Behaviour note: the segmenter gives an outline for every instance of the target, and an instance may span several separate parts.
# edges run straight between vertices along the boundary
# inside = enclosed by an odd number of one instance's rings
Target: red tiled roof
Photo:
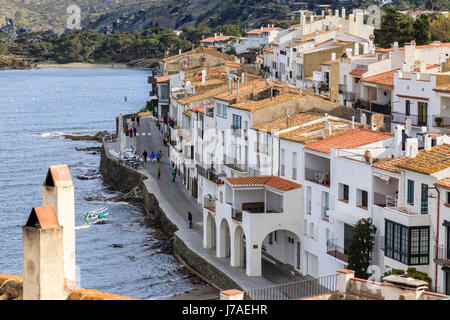
[[[228,66],[239,67],[241,66],[240,63],[231,62],[227,61],[228,62],[224,62],[224,65]]]
[[[204,113],[204,110],[205,106],[214,106],[214,103],[210,104],[208,104],[200,106],[199,106],[189,109],[194,112]]]
[[[361,79],[362,82],[374,83],[377,84],[392,87],[394,86],[394,76],[395,72],[399,71],[399,69],[394,69],[396,70],[392,70],[385,72],[381,73],[371,76]]]
[[[44,186],[57,187],[68,187],[73,186],[73,183],[72,179],[68,165],[64,164],[60,164],[62,165],[54,165],[50,166],[49,170],[48,170],[46,178],[44,182]]]
[[[450,177],[448,177],[437,181],[437,183],[438,185],[447,189],[450,189]]]
[[[442,43],[438,45],[422,45],[414,47],[417,49],[423,49],[439,47],[449,47],[450,45],[450,43]],[[382,53],[392,52],[395,50],[392,48],[379,48],[374,51]],[[400,47],[399,50],[404,50],[404,47]]]
[[[200,41],[202,43],[209,42],[224,41],[230,39],[228,38],[233,38],[233,36],[219,36],[221,35],[214,37],[209,37]]]
[[[40,207],[34,207],[31,212],[30,217],[27,223],[28,226],[30,224],[28,223],[34,224],[33,219],[34,221],[34,215],[36,217],[41,229],[43,229],[56,228],[60,226],[54,210],[53,206],[42,206]]]
[[[343,134],[326,139],[314,142],[306,145],[305,148],[316,151],[326,153],[330,153],[331,148],[356,148],[373,143],[391,138],[394,136],[389,133],[381,132],[365,129],[358,129]]]
[[[266,27],[264,28],[254,29],[250,31],[249,31],[245,34],[259,34],[265,32],[266,32],[272,31],[280,28],[275,27]]]
[[[300,184],[292,182],[292,181],[278,177],[272,176],[249,176],[247,177],[224,178],[227,182],[234,186],[266,186],[283,191],[289,191],[303,187]]]
[[[362,75],[366,73],[368,70],[356,68],[357,69],[352,70],[349,74],[353,76],[362,77]]]
[[[170,75],[165,75],[167,76],[162,76],[156,77],[156,79],[157,83],[165,82],[170,80]]]

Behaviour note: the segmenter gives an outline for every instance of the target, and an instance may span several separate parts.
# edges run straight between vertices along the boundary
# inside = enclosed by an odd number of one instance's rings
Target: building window
[[[348,185],[339,183],[339,200],[343,201],[348,203],[349,199],[349,187]]]
[[[422,184],[421,187],[421,214],[427,214],[428,212],[428,185],[424,184]]]
[[[385,220],[385,256],[389,257],[406,265],[424,265],[429,264],[429,226],[421,227],[407,227],[391,221],[389,220]]]
[[[408,115],[409,117],[410,113],[410,100],[406,100],[405,109],[405,115]]]
[[[273,244],[273,233],[270,233],[269,235],[269,239],[268,240],[269,244]]]
[[[294,152],[293,153],[292,162],[293,160],[292,167],[292,179],[296,180],[297,178],[297,154],[298,153]]]
[[[329,210],[329,193],[327,192],[322,191],[322,210],[321,216],[322,214],[322,219],[327,220],[328,222],[329,218],[328,213],[327,211]]]
[[[285,176],[285,150],[283,149],[281,149],[280,154],[280,168],[281,166],[280,170],[281,170],[280,174],[281,176]]]
[[[238,115],[233,114],[233,128],[234,130],[241,129],[242,127],[242,117]]]
[[[307,188],[307,193],[306,212],[307,214],[311,214],[312,198],[312,189],[309,185]]]
[[[410,205],[414,205],[414,181],[408,179],[407,186],[407,203]]]
[[[277,242],[277,231],[272,232],[274,233],[274,241]]]
[[[447,204],[449,204],[450,206],[450,192],[447,192]]]
[[[368,208],[368,193],[367,191],[358,189],[357,192],[357,206],[361,208],[366,209]]]

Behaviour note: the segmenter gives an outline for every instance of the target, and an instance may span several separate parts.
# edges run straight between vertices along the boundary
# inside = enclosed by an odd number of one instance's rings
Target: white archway
[[[215,219],[212,214],[213,213],[207,213],[206,217],[206,221],[204,223],[204,248],[208,249],[212,249],[216,247],[216,228]]]
[[[218,232],[219,236],[217,243],[217,257],[222,257],[220,258],[228,257],[230,256],[231,238],[230,233],[230,229],[228,223],[228,222],[224,217],[220,223]]]
[[[244,230],[241,226],[237,226],[234,233],[233,242],[233,249],[231,253],[231,265],[234,267],[240,267],[245,268],[246,266],[246,248],[245,243],[246,243]]]

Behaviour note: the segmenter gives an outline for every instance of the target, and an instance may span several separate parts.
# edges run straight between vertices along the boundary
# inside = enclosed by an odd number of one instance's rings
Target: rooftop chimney
[[[427,133],[424,137],[424,150],[428,151],[431,150],[432,146],[432,137],[428,134]]]
[[[74,187],[69,168],[66,164],[50,166],[45,180],[43,186],[43,206],[51,206],[53,207],[60,226],[64,228],[63,237],[64,263],[64,278],[66,286],[75,286],[76,280],[75,247],[75,215],[74,192]]]
[[[207,71],[206,69],[202,69],[202,84],[204,84],[206,80]]]
[[[333,52],[331,54],[331,60],[336,60],[336,54],[337,53]]]
[[[357,43],[355,43],[354,48],[354,56],[358,56],[359,54],[359,44]]]
[[[64,265],[63,242],[63,229],[59,224],[54,208],[52,206],[34,207],[24,227],[22,227],[23,247],[23,300],[66,300],[66,295],[64,289]]]
[[[346,9],[344,8],[342,8],[342,19],[345,19],[346,17]]]
[[[406,146],[405,148],[406,156],[410,158],[414,158],[417,156],[418,152],[418,139],[416,138],[409,138],[407,139],[406,140]]]

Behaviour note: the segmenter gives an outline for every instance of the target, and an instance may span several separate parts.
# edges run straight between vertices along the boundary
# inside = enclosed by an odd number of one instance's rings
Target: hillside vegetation
[[[30,31],[42,31],[51,30],[61,34],[66,28],[66,22],[70,15],[65,12],[68,6],[74,4],[79,6],[81,10],[82,27],[104,33],[111,33],[121,31],[137,31],[141,32],[150,27],[157,26],[179,29],[189,25],[214,27],[225,24],[235,24],[245,29],[256,27],[273,21],[286,19],[286,14],[292,11],[292,4],[295,0],[287,0],[285,5],[273,0],[0,0],[0,28],[6,24],[5,18],[13,19],[17,30]],[[449,9],[450,0],[394,0],[393,5],[400,9]],[[364,7],[376,3],[376,0],[352,0],[353,7]],[[306,0],[310,9],[316,3],[338,3],[338,0],[319,1],[315,0]]]

